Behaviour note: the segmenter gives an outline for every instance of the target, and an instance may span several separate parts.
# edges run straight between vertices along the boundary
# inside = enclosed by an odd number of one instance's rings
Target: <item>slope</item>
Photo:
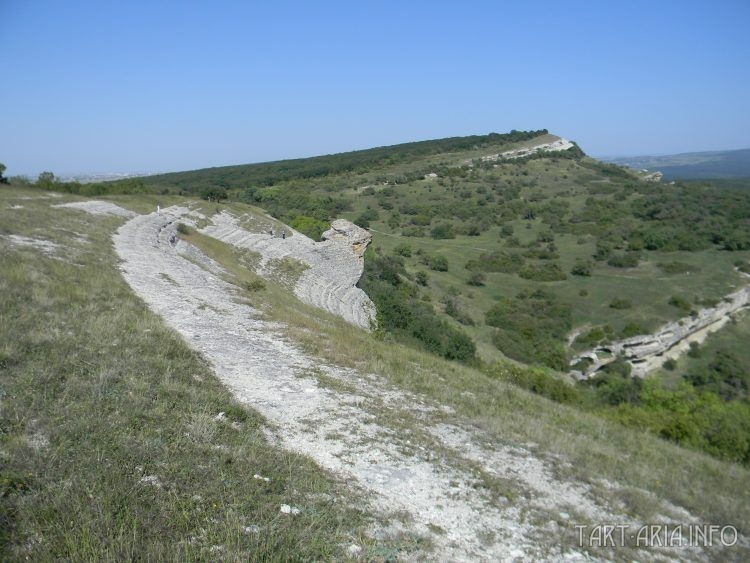
[[[650,550],[632,545],[614,550],[579,545],[574,525],[611,517],[618,522],[733,522],[742,533],[747,533],[746,470],[692,453],[528,394],[479,372],[377,338],[317,309],[304,306],[278,283],[244,289],[255,274],[238,264],[243,254],[211,239],[181,234],[212,254],[206,257],[185,242],[169,243],[177,219],[190,222],[190,215],[180,207],[130,218],[92,219],[78,210],[49,206],[62,201],[26,200],[39,192],[15,192],[4,207],[6,234],[59,244],[58,228],[64,228],[66,244],[81,235],[96,236],[117,230],[116,246],[124,259],[124,275],[139,293],[183,338],[177,349],[186,344],[200,351],[239,398],[269,417],[259,427],[285,447],[304,450],[342,477],[355,477],[368,510],[375,514],[366,534],[333,535],[316,557],[340,557],[361,552],[367,559],[391,559],[399,552],[410,557],[433,550],[441,558],[583,557],[585,551],[603,558],[741,558],[746,539],[737,548]],[[237,409],[220,403],[203,410],[200,404],[189,407],[185,418],[173,408],[199,399],[211,377],[204,370],[196,381],[192,365],[145,365],[130,378],[131,359],[121,365],[121,376],[135,383],[142,377],[195,386],[197,395],[152,394],[148,384],[122,391],[114,377],[103,376],[93,390],[98,412],[122,412],[122,400],[132,406],[126,412],[143,416],[133,403],[147,397],[173,415],[173,431],[160,438],[146,438],[155,460],[165,443],[183,451],[187,444],[176,437],[186,433],[224,469],[222,490],[241,494],[243,483],[259,488],[248,497],[267,506],[259,537],[252,521],[241,524],[246,506],[224,504],[180,521],[182,527],[173,534],[171,513],[162,514],[158,538],[140,526],[121,538],[118,551],[107,551],[107,534],[122,527],[103,527],[85,541],[86,551],[55,551],[101,558],[106,554],[128,554],[148,536],[145,554],[172,553],[179,547],[196,556],[262,554],[253,547],[256,536],[270,541],[278,530],[318,529],[335,531],[343,520],[320,519],[323,497],[295,481],[294,490],[275,488],[282,472],[294,474],[301,461],[287,462],[269,451],[259,480],[251,478],[262,454],[222,442],[224,438],[262,440],[258,433],[248,433]],[[199,476],[202,464],[171,451],[172,461],[130,476],[120,441],[137,446],[143,431],[161,428],[162,419],[156,424],[121,424],[111,443],[102,442],[87,477],[115,491],[135,486],[136,499],[102,506],[103,489],[94,489],[94,509],[109,518],[142,498],[160,514],[175,495],[202,496],[213,488]],[[59,503],[58,468],[53,465],[28,493],[13,491],[2,500],[39,540],[29,543],[18,524],[8,541],[19,553],[47,557],[62,514],[54,513],[40,520],[28,499],[47,498]],[[114,255],[105,243],[95,252],[82,242],[83,255],[57,254],[46,259],[34,248],[10,246],[4,249],[27,266],[64,264],[55,270],[56,288],[64,279],[96,279],[95,270],[118,289]],[[38,404],[32,430],[49,438],[49,448],[67,448],[67,458],[84,459],[92,450],[66,437],[66,427],[81,416],[85,394],[54,391],[47,396],[68,402],[52,421]],[[143,337],[140,349],[127,339],[115,350],[163,355],[164,340],[148,340],[156,325],[144,332],[132,317],[122,324],[104,316],[97,327],[103,346],[84,358],[93,370],[106,367],[106,347],[116,338]],[[2,374],[14,410],[29,348],[15,345],[7,354],[12,368]],[[340,481],[326,493],[340,499],[326,514],[348,509],[347,490]],[[18,459],[42,467],[44,452],[13,445]],[[22,285],[6,277],[7,288],[39,290],[42,272],[24,277]],[[137,198],[121,198],[115,203],[139,211],[152,205]],[[10,299],[2,303],[50,305],[39,292],[24,300]],[[181,205],[210,218],[217,211],[182,199]],[[70,542],[80,541],[80,527],[72,523],[61,527]],[[29,422],[11,427],[10,439],[20,442],[29,428]],[[111,294],[97,288],[105,307],[119,309]],[[26,223],[31,217],[44,218],[44,226]],[[207,535],[196,528],[211,521]],[[75,318],[85,320],[89,313],[83,308]],[[300,549],[309,544],[299,535]],[[121,297],[134,299],[126,289]]]

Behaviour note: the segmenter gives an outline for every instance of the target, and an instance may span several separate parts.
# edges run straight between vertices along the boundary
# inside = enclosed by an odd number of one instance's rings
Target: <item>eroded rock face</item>
[[[322,239],[326,241],[338,242],[350,246],[352,251],[358,258],[362,258],[368,245],[370,244],[372,237],[370,232],[345,219],[336,219],[331,223],[331,228],[322,234]]]
[[[572,366],[583,360],[589,360],[589,365],[586,370],[575,374],[579,378],[587,378],[593,376],[602,367],[613,361],[620,355],[632,366],[632,375],[642,377],[660,365],[665,359],[678,356],[689,348],[690,340],[700,342],[709,333],[719,329],[728,321],[731,315],[750,306],[750,285],[726,296],[717,306],[702,309],[695,314],[666,324],[652,334],[635,336],[608,344],[599,346],[593,350],[579,355],[570,362]]]
[[[264,276],[272,275],[273,264],[287,257],[298,261],[307,266],[294,285],[294,293],[303,302],[330,312],[365,330],[369,330],[375,317],[375,307],[365,292],[356,286],[364,270],[363,255],[372,237],[369,232],[346,220],[338,219],[333,222],[330,229],[323,234],[324,241],[316,242],[301,233],[286,226],[287,237],[283,238],[267,232],[251,232],[242,228],[236,217],[224,212],[211,217],[211,224],[201,229],[203,233],[238,247],[249,249],[260,254],[261,258],[257,273]]]

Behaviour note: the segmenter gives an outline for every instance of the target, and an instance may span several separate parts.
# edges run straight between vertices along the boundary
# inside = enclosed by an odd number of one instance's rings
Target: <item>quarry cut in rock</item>
[[[372,238],[368,231],[344,219],[337,219],[323,235],[323,242],[316,242],[299,232],[287,227],[284,231],[289,234],[283,238],[279,233],[263,232],[253,232],[242,227],[238,218],[225,211],[212,217],[211,224],[201,229],[202,233],[232,245],[259,253],[262,257],[258,273],[266,277],[273,276],[273,265],[286,258],[290,258],[308,266],[296,282],[293,289],[295,294],[302,302],[319,308],[341,317],[350,323],[365,330],[370,330],[375,316],[375,307],[365,292],[356,286],[364,270],[363,255]],[[245,217],[246,222],[253,220]]]
[[[728,295],[716,306],[702,309],[696,314],[666,324],[652,334],[635,336],[615,342],[599,346],[572,359],[570,365],[574,366],[582,362],[586,364],[585,369],[571,372],[575,377],[584,379],[594,376],[598,370],[622,356],[632,367],[631,375],[642,378],[650,371],[658,367],[667,359],[675,359],[688,349],[691,341],[700,342],[710,333],[720,329],[735,313],[750,306],[750,285],[737,291]]]

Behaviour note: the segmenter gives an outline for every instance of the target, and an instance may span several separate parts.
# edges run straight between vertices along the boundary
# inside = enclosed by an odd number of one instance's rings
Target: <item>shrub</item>
[[[327,230],[329,225],[327,222],[319,220],[309,216],[300,215],[294,218],[291,222],[291,227],[316,241],[320,240],[323,232]]]
[[[571,270],[571,274],[578,276],[590,277],[592,274],[594,263],[590,260],[585,260],[577,259],[574,265]]]
[[[620,334],[622,338],[629,338],[635,336],[641,335],[647,333],[646,329],[639,324],[634,322],[628,322],[623,328]]]
[[[418,285],[423,286],[427,286],[428,284],[428,276],[426,272],[422,271],[418,271],[415,276],[415,280]]]
[[[468,285],[477,286],[481,286],[485,285],[486,278],[485,274],[481,272],[476,271],[471,274],[467,283]]]
[[[437,255],[433,256],[429,258],[429,266],[431,270],[446,272],[449,267],[447,258],[443,255]]]
[[[698,358],[702,356],[702,351],[699,346],[698,342],[691,342],[689,346],[688,355],[689,357],[694,358]]]
[[[181,222],[177,224],[176,228],[177,232],[183,235],[188,235],[192,232],[192,228],[189,226]]]
[[[607,262],[608,265],[619,268],[630,268],[637,267],[640,259],[640,253],[636,252],[628,252],[626,253],[620,253],[610,256]]]
[[[371,221],[379,220],[379,214],[377,210],[373,209],[367,209],[358,216],[354,221],[355,224],[363,228],[369,228]]]
[[[412,253],[412,250],[410,245],[406,243],[395,245],[394,249],[394,253],[399,256],[406,257],[411,257]]]
[[[475,346],[471,338],[459,329],[439,318],[431,306],[419,300],[418,291],[414,286],[403,282],[406,272],[402,263],[393,256],[378,256],[370,247],[365,254],[365,269],[359,284],[376,305],[378,325],[379,329],[393,334],[408,342],[416,344],[431,352],[446,358],[471,363],[476,361]]]
[[[220,201],[227,198],[227,190],[223,187],[214,186],[203,189],[201,193],[201,198],[211,201]]]
[[[632,303],[630,300],[621,298],[614,298],[609,305],[610,308],[620,310],[624,309],[628,309],[632,307]]]
[[[675,261],[669,262],[663,262],[656,264],[663,273],[672,275],[673,274],[682,274],[687,273],[693,271],[698,271],[701,269],[699,268],[683,262]]]
[[[249,281],[244,284],[247,291],[253,292],[265,289],[266,285],[262,279],[258,279]]]
[[[424,237],[424,229],[421,227],[407,227],[402,230],[402,235],[408,237]]]
[[[567,279],[566,275],[557,263],[546,263],[538,265],[527,265],[520,269],[519,276],[525,279],[544,282],[559,281]]]
[[[488,376],[501,379],[560,403],[576,403],[578,399],[577,389],[558,377],[542,369],[515,366],[506,364],[497,364],[487,370]]]
[[[492,341],[507,356],[526,363],[541,363],[556,369],[567,369],[567,359],[563,342],[572,322],[571,308],[568,304],[559,302],[554,294],[541,290],[522,292],[514,299],[502,298],[485,314],[485,320],[488,325],[497,328]]]
[[[448,223],[441,223],[433,228],[430,232],[432,238],[437,239],[451,239],[455,238],[455,233],[452,225]]]
[[[516,253],[493,252],[491,253],[484,253],[480,255],[479,259],[474,259],[467,262],[466,269],[488,272],[515,273],[524,265],[525,261],[523,257]]]
[[[690,311],[692,307],[691,303],[686,299],[680,296],[671,296],[668,301],[668,304],[682,310],[686,311]]]

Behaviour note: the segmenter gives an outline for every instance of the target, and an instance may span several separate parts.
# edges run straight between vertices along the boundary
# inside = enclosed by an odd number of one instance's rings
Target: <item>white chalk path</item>
[[[399,528],[430,537],[439,560],[462,561],[501,561],[519,559],[588,559],[585,554],[557,545],[560,531],[552,520],[542,530],[534,521],[534,515],[548,519],[551,512],[596,521],[631,522],[625,514],[614,514],[597,504],[586,486],[558,480],[550,466],[524,449],[500,446],[457,424],[434,423],[447,409],[425,404],[419,397],[399,391],[377,377],[325,365],[318,359],[309,357],[283,338],[278,325],[260,320],[255,310],[237,301],[237,289],[217,276],[218,265],[205,258],[204,267],[180,255],[190,248],[185,243],[169,244],[177,221],[190,212],[185,208],[173,207],[156,214],[135,217],[122,226],[114,237],[115,247],[123,262],[122,275],[147,304],[211,362],[217,375],[241,401],[261,412],[274,427],[273,435],[286,448],[313,458],[316,462],[372,494],[371,505],[378,514],[408,514],[407,524],[393,524],[373,533],[383,538]],[[493,499],[467,464],[479,463],[487,474],[508,481],[519,495],[517,500]],[[409,431],[382,423],[383,406],[396,420],[399,414],[416,418],[424,431],[435,439],[434,448],[410,437]],[[325,389],[317,384],[315,370],[343,382],[351,391]],[[681,557],[696,554],[683,551]]]
[[[553,466],[523,448],[505,446],[462,421],[447,407],[433,404],[419,396],[398,390],[377,376],[336,368],[306,355],[283,337],[280,325],[262,321],[255,310],[241,302],[237,288],[221,279],[222,267],[195,248],[181,241],[171,244],[177,220],[188,221],[197,214],[176,206],[158,214],[133,217],[113,236],[117,252],[123,260],[122,274],[144,301],[213,365],[216,374],[239,399],[264,415],[270,426],[269,435],[284,447],[309,457],[365,492],[372,511],[386,521],[371,533],[384,540],[402,532],[422,534],[431,542],[435,553],[410,554],[419,558],[434,558],[440,561],[592,560],[591,556],[560,540],[577,523],[614,522],[637,529],[639,523],[598,499],[587,485],[558,479]],[[690,547],[682,549],[634,550],[632,556],[646,561],[660,557],[706,561],[706,553]],[[662,501],[660,523],[685,524],[699,522],[685,510]],[[518,498],[492,497],[483,486],[487,478],[501,479]],[[318,386],[316,372],[342,382],[334,390]],[[75,207],[91,213],[111,214],[112,208],[92,205]],[[617,483],[601,482],[608,489],[617,488]],[[117,215],[130,215],[123,209]]]

